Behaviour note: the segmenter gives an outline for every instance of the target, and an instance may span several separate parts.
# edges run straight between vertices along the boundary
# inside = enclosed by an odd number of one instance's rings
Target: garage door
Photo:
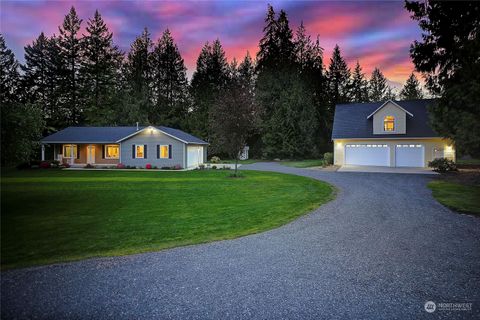
[[[187,149],[187,167],[196,167],[200,164],[203,163],[203,147],[193,146],[188,146]]]
[[[396,167],[424,167],[424,146],[417,144],[400,144],[396,146]]]
[[[381,144],[347,144],[345,147],[345,164],[350,165],[382,166],[390,166],[390,149],[387,145]]]

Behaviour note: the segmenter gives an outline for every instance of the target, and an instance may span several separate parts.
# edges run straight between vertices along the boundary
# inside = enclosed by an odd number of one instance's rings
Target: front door
[[[87,163],[92,164],[96,163],[95,162],[95,146],[89,146],[91,145],[87,146]]]

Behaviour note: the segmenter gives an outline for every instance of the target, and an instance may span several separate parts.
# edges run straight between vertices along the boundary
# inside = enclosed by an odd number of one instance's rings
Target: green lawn
[[[306,159],[308,160],[292,161],[282,161],[281,163],[284,165],[292,167],[300,168],[304,168],[318,166],[322,166],[323,164],[323,160],[321,159]]]
[[[457,159],[456,163],[459,165],[480,165],[480,159]]]
[[[433,180],[427,185],[432,191],[433,196],[442,204],[458,212],[480,214],[480,186],[472,185],[467,185],[439,180]]]
[[[326,183],[298,176],[263,172],[245,172],[243,178],[228,178],[230,171],[148,172],[97,171],[65,171],[49,170],[6,171],[2,173],[1,190],[1,257],[2,269],[80,259],[89,257],[121,255],[162,249],[172,247],[237,237],[274,228],[286,223],[332,199],[334,189]]]

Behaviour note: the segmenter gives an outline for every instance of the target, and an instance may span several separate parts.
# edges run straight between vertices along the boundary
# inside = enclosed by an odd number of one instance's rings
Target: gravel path
[[[88,319],[160,319],[164,318],[185,319],[362,319],[480,318],[480,219],[452,212],[436,202],[425,185],[430,177],[416,175],[321,172],[317,170],[291,168],[271,163],[260,163],[241,167],[242,169],[269,170],[303,175],[328,181],[339,188],[337,199],[323,206],[314,212],[278,229],[237,239],[144,254],[113,258],[93,259],[78,262],[1,272],[1,318]],[[472,311],[439,311],[439,302],[472,302]],[[437,310],[431,315],[424,310],[424,303],[429,300],[437,302]]]

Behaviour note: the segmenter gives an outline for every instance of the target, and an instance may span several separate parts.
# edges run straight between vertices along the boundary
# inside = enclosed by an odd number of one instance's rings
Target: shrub
[[[210,168],[214,170],[218,168],[216,167],[218,166],[214,165]]]
[[[50,163],[46,161],[44,161],[40,163],[40,168],[45,169],[46,169],[50,168]]]
[[[221,159],[217,156],[213,156],[212,158],[211,156],[210,162],[213,163],[220,163]]]
[[[438,158],[431,161],[428,164],[429,167],[433,168],[434,171],[443,173],[449,171],[457,171],[457,169],[456,165],[453,161],[446,158]]]
[[[61,164],[60,161],[56,160],[51,161],[51,164],[57,166],[59,166]]]
[[[19,164],[15,167],[19,170],[23,170],[32,168],[31,167],[31,166],[29,162],[23,162]]]
[[[168,170],[172,169],[168,166],[164,166],[160,168],[163,170]]]
[[[65,168],[70,168],[70,164],[68,163],[62,163],[60,166],[60,167]]]
[[[203,164],[201,164],[197,167],[201,170],[204,170],[205,169],[205,165]]]
[[[158,169],[158,167],[157,166],[153,166],[152,169]]]
[[[120,163],[119,162],[116,166],[117,169],[125,169],[126,167],[124,164]]]
[[[172,168],[175,170],[181,170],[182,168],[183,167],[179,164],[177,164]]]
[[[93,169],[96,167],[91,164],[88,164],[83,167],[89,169]]]
[[[329,152],[328,152],[324,154],[324,164],[327,165],[332,165],[333,163],[333,153]]]
[[[145,168],[148,169],[152,169],[152,165],[149,163],[147,164],[146,164]]]

